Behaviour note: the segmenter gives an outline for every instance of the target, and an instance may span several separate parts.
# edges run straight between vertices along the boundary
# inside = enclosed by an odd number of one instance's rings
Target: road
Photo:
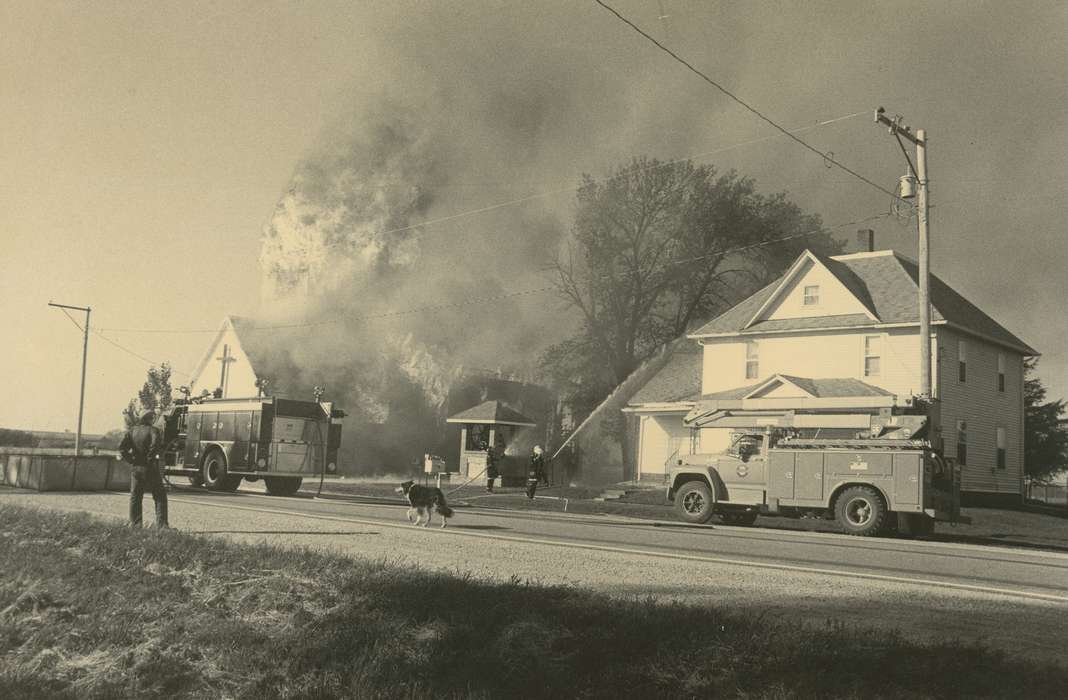
[[[690,525],[615,517],[507,511],[458,505],[447,530],[415,528],[407,522],[403,504],[352,499],[275,498],[249,491],[217,495],[190,489],[171,492],[172,523],[184,531],[248,542],[307,547],[438,570],[504,580],[512,578],[547,584],[580,585],[612,595],[719,605],[776,618],[822,624],[829,620],[900,630],[906,637],[929,641],[956,639],[985,642],[1010,653],[1056,659],[1068,634],[1068,554],[950,543],[855,538],[836,534]],[[111,493],[73,494],[27,492],[0,488],[0,501],[90,513],[120,521],[125,515],[126,495]],[[151,512],[151,499],[145,499],[146,518]]]

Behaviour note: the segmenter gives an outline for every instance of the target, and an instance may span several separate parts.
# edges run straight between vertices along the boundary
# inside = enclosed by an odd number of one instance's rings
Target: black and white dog
[[[425,527],[429,527],[434,510],[442,516],[441,528],[446,528],[448,519],[453,515],[453,510],[447,505],[444,493],[438,488],[418,485],[413,481],[406,481],[396,488],[396,492],[405,496],[411,506],[407,512],[408,520],[419,526],[425,513],[426,522],[421,524]]]

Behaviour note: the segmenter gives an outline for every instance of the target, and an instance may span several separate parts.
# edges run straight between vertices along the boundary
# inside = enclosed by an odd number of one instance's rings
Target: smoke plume
[[[634,126],[658,118],[676,148],[685,148],[699,118],[676,97],[664,113],[660,94],[677,88],[673,81],[621,72],[619,53],[598,49],[597,23],[585,18],[586,31],[545,25],[543,10],[515,5],[465,3],[411,12],[383,27],[378,61],[353,91],[350,108],[325,131],[295,172],[262,237],[263,322],[314,324],[275,336],[279,354],[269,371],[297,387],[326,383],[329,395],[365,422],[379,425],[374,437],[404,445],[380,459],[410,459],[430,449],[452,386],[466,374],[490,371],[529,377],[543,348],[572,332],[574,322],[551,293],[507,296],[551,283],[544,270],[570,225],[573,187],[582,171],[598,174],[647,147],[649,137]],[[567,4],[554,8],[559,14],[577,11]]]

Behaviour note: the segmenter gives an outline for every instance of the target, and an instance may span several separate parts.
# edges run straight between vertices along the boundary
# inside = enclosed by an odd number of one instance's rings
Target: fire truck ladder
[[[781,441],[777,447],[784,449],[836,449],[853,451],[862,450],[930,450],[931,446],[926,440],[906,439],[882,439],[874,438],[840,439],[795,438]]]

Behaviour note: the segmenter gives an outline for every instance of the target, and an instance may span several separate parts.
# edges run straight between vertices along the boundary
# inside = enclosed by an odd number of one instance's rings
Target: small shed
[[[497,400],[489,400],[447,418],[447,422],[461,425],[459,470],[461,475],[472,479],[486,468],[486,453],[483,442],[502,456],[500,461],[501,485],[522,484],[525,477],[525,455],[519,453],[515,446],[523,432],[532,430],[537,426],[536,422]]]

